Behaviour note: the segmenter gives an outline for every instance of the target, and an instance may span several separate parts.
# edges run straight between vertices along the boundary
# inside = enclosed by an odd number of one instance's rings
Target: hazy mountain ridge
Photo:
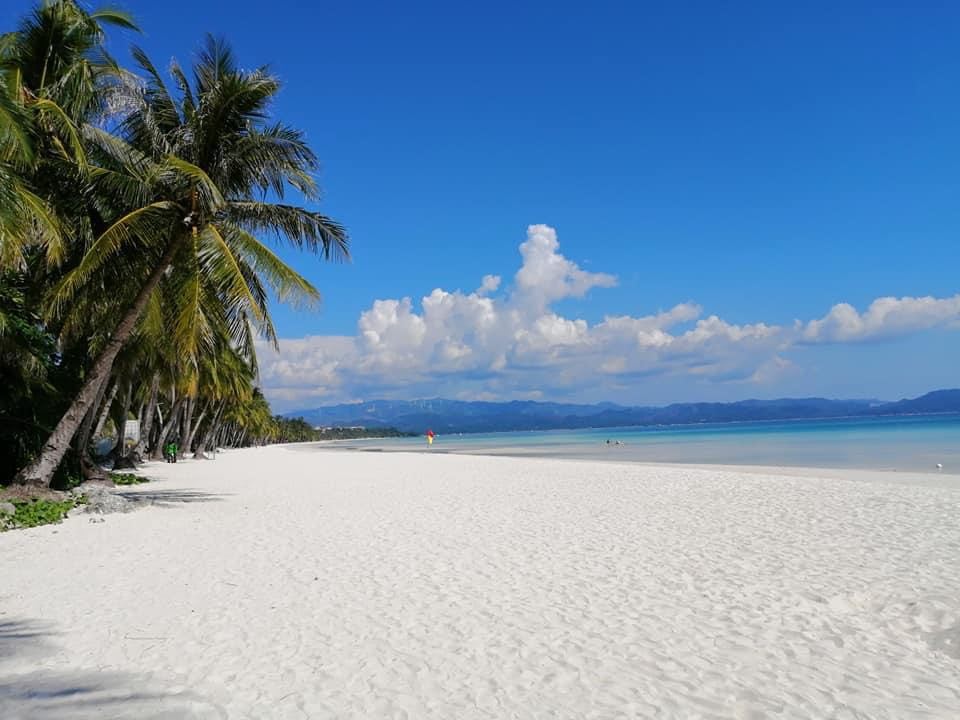
[[[836,400],[821,398],[787,398],[772,400],[748,400],[726,403],[679,403],[661,407],[623,406],[612,403],[579,404],[527,401],[490,402],[431,399],[409,401],[395,400],[377,400],[352,404],[345,404],[287,412],[286,417],[302,417],[315,426],[335,426],[394,427],[400,430],[418,432],[430,427],[438,432],[477,432],[579,428],[799,419],[820,419],[852,416],[960,412],[960,389],[936,390],[917,398],[888,402],[868,399]]]

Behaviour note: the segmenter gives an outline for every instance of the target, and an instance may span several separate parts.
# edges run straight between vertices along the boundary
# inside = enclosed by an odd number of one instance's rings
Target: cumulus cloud
[[[264,342],[258,346],[258,355],[260,362],[260,380],[270,400],[286,406],[304,407],[314,400],[342,400],[342,385],[344,366],[356,359],[356,338],[345,336],[308,336],[302,338],[281,340],[281,353],[276,353],[272,347]]]
[[[482,279],[481,286],[476,292],[477,295],[485,295],[497,291],[501,282],[501,277],[496,275],[485,275]]]
[[[932,297],[886,297],[875,299],[862,315],[852,306],[846,303],[835,304],[824,317],[804,324],[798,324],[802,343],[833,343],[866,341],[894,337],[903,334],[945,325],[956,324],[960,319],[960,294],[947,298],[939,299]]]
[[[485,399],[598,396],[616,399],[637,380],[667,376],[692,382],[765,384],[797,369],[785,355],[793,345],[869,340],[960,321],[960,298],[880,298],[862,314],[847,304],[836,305],[822,318],[785,327],[763,323],[735,324],[705,313],[699,305],[688,301],[648,315],[610,315],[595,323],[558,314],[552,306],[561,300],[584,297],[592,289],[613,287],[618,280],[612,275],[586,271],[561,253],[556,231],[545,225],[531,225],[520,248],[521,264],[510,285],[502,289],[499,275],[485,275],[473,292],[436,288],[416,305],[411,298],[378,299],[359,317],[356,336],[319,336],[280,341],[280,353],[261,347],[261,380],[268,397],[284,407],[301,408],[314,404],[389,396],[413,397],[438,396]]]
[[[523,262],[515,277],[516,291],[521,298],[521,306],[532,311],[541,311],[553,302],[570,297],[582,297],[593,287],[613,287],[616,283],[616,278],[610,274],[586,272],[558,252],[559,244],[555,229],[545,225],[533,225],[528,228],[527,240],[519,246]]]

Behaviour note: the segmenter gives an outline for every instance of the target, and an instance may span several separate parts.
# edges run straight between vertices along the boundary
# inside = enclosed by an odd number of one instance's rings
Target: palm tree
[[[4,79],[0,76],[0,271],[21,271],[25,266],[27,248],[38,245],[56,248],[60,241],[59,224],[47,203],[32,190],[28,178],[37,163],[32,135],[33,129],[29,113],[15,101]],[[0,333],[3,329],[3,319],[0,315]]]
[[[69,387],[74,351],[55,352],[52,335],[35,314],[42,292],[70,252],[83,245],[77,241],[87,223],[75,216],[62,216],[57,212],[79,197],[77,176],[85,163],[77,122],[94,113],[107,76],[118,77],[116,65],[103,50],[104,24],[133,26],[125,14],[114,11],[87,13],[70,0],[52,0],[40,5],[22,21],[17,31],[0,36],[0,297],[0,351],[5,379],[11,380],[2,393],[5,444],[0,459],[3,480],[10,477],[40,440],[59,403],[54,379]],[[31,400],[16,403],[17,396]]]
[[[17,30],[0,38],[0,68],[17,95],[29,104],[39,104],[43,107],[57,106],[52,110],[75,122],[99,114],[108,95],[103,93],[104,81],[118,78],[121,74],[120,68],[104,47],[106,25],[137,31],[137,26],[128,14],[116,9],[85,10],[74,0],[45,0],[22,20]]]
[[[226,443],[230,447],[243,447],[247,442],[260,443],[273,441],[276,437],[278,428],[265,398],[259,388],[254,388],[251,394],[243,398],[235,398],[228,402],[223,417],[225,421]]]
[[[107,9],[87,12],[73,0],[47,0],[27,15],[16,31],[0,36],[0,238],[2,242],[0,268],[23,270],[26,253],[36,245],[42,245],[49,266],[61,263],[68,250],[60,231],[66,227],[82,230],[87,224],[72,217],[70,222],[58,222],[51,206],[61,205],[57,200],[76,200],[77,173],[85,167],[85,155],[79,125],[100,116],[111,93],[107,91],[125,76],[104,47],[106,25],[137,30],[130,16],[118,10]]]
[[[266,68],[240,71],[225,43],[208,37],[189,80],[176,64],[171,71],[179,92],[172,95],[145,54],[135,49],[135,56],[146,76],[146,84],[127,96],[129,111],[114,135],[89,124],[81,129],[91,162],[91,188],[99,213],[113,219],[49,295],[49,317],[80,325],[75,314],[89,302],[122,302],[126,307],[90,368],[84,384],[46,442],[40,456],[17,474],[17,482],[46,486],[110,372],[117,355],[131,337],[159,286],[165,286],[164,297],[171,299],[169,337],[180,353],[196,367],[201,357],[215,351],[216,339],[226,334],[241,354],[251,355],[256,332],[277,342],[267,306],[268,285],[280,299],[315,303],[320,296],[314,287],[277,257],[260,238],[265,234],[328,258],[348,258],[347,233],[338,223],[315,211],[282,202],[290,189],[312,202],[319,198],[313,175],[318,163],[301,132],[280,123],[268,123],[270,102],[281,86]],[[105,287],[101,281],[119,266],[127,280],[125,285]]]
[[[197,416],[191,419],[191,432],[184,435],[182,449],[186,455],[193,447],[193,439],[197,440],[194,458],[202,459],[208,445],[212,441],[228,403],[245,403],[251,399],[256,375],[255,358],[245,358],[225,343],[218,353],[205,358],[200,375],[198,411]]]

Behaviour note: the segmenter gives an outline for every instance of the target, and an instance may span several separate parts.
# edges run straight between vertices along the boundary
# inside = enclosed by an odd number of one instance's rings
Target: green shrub
[[[16,528],[25,528],[61,522],[70,510],[78,504],[78,500],[70,499],[61,501],[40,499],[32,500],[15,500],[11,502],[16,509],[14,515],[0,515],[0,530],[8,530]]]
[[[121,473],[111,472],[109,475],[112,482],[116,485],[133,485],[150,482],[149,480],[131,473]]]

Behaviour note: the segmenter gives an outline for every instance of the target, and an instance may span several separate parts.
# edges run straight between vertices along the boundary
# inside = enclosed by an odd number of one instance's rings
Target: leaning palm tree
[[[179,91],[171,94],[155,68],[140,50],[134,53],[147,78],[144,87],[127,101],[131,109],[115,135],[93,126],[84,127],[84,137],[90,149],[92,190],[103,216],[115,218],[49,296],[49,315],[70,321],[71,308],[84,305],[76,299],[93,295],[108,303],[123,302],[124,309],[90,370],[82,387],[48,439],[39,457],[16,476],[20,483],[47,485],[110,371],[119,352],[129,340],[157,288],[163,283],[174,303],[170,339],[192,362],[215,349],[217,336],[224,327],[242,354],[252,353],[255,332],[277,342],[267,306],[268,286],[282,300],[316,302],[319,293],[309,282],[281,261],[261,239],[265,234],[328,258],[348,257],[347,235],[339,224],[320,213],[282,201],[290,189],[312,202],[319,197],[313,176],[318,162],[300,132],[280,123],[268,123],[270,103],[281,85],[267,69],[239,70],[227,45],[210,37],[193,68],[192,80],[175,64],[171,71]],[[119,265],[128,281],[125,285],[105,287],[100,280]]]

